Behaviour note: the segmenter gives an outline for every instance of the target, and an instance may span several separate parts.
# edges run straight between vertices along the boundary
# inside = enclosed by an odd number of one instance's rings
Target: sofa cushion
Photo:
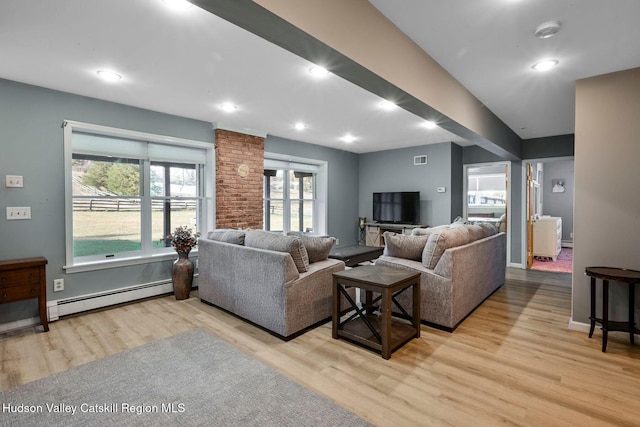
[[[328,259],[329,254],[336,241],[335,237],[324,237],[310,236],[302,234],[299,237],[308,253],[309,263],[314,263]]]
[[[222,242],[240,245],[244,245],[245,237],[245,231],[241,230],[225,229],[215,229],[217,230],[210,231],[207,236],[208,240],[222,241]]]
[[[469,232],[463,227],[457,226],[439,230],[431,234],[430,234],[422,255],[422,264],[427,268],[434,269],[446,249],[459,246],[469,243]]]
[[[245,246],[281,252],[286,252],[290,254],[299,272],[302,273],[307,271],[309,266],[309,258],[305,247],[299,237],[287,236],[262,230],[247,230],[245,234]]]
[[[383,255],[419,261],[422,259],[422,254],[429,237],[428,235],[415,236],[413,235],[405,235],[387,231],[384,234],[385,246]]]
[[[439,230],[450,227],[447,223],[443,225],[435,226],[436,227],[418,228],[414,228],[412,231],[411,235],[416,236],[426,235],[427,236],[434,232],[434,231]]]

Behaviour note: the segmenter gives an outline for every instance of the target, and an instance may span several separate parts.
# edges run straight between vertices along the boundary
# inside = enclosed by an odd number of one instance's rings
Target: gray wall
[[[575,148],[575,138],[573,134],[569,134],[567,135],[563,135],[523,140],[523,150],[522,148],[523,159],[533,159],[555,157],[570,157],[574,156]]]
[[[543,170],[543,214],[562,218],[562,240],[572,240],[571,234],[573,233],[573,215],[574,193],[575,184],[574,181],[574,160],[562,160],[545,162]],[[552,192],[552,181],[555,179],[563,179],[565,182],[565,191],[562,193],[556,193]]]
[[[48,299],[60,299],[170,278],[171,261],[83,273],[65,274],[65,229],[63,131],[61,126],[64,119],[209,142],[213,142],[213,133],[211,124],[22,84],[0,79],[0,178],[8,174],[24,176],[24,188],[9,189],[0,184],[0,259],[4,260],[37,256],[47,257],[47,287]],[[25,319],[37,316],[36,302],[32,300],[3,305],[0,314],[0,323]],[[7,221],[4,214],[6,206],[31,206],[33,219],[22,221]],[[65,278],[65,290],[54,295],[52,282],[54,278]]]
[[[372,220],[372,196],[374,192],[399,191],[420,191],[421,205],[421,223],[430,226],[448,223],[462,212],[462,166],[459,146],[449,142],[439,144],[429,145],[361,154],[359,160],[359,209],[360,215]],[[413,166],[414,156],[427,155],[427,165]],[[437,192],[437,187],[446,187],[446,193]]]
[[[329,178],[328,187],[328,216],[327,221],[328,229],[326,233],[340,239],[340,246],[354,245],[358,243],[358,170],[358,155],[350,152],[281,138],[269,135],[265,141],[265,151],[294,156],[327,161]]]
[[[576,88],[575,198],[572,315],[574,321],[588,323],[590,298],[589,279],[584,273],[585,267],[597,265],[619,267],[640,270],[640,225],[640,193],[637,186],[640,181],[640,169],[637,164],[640,157],[640,120],[640,98],[637,93],[640,86],[640,68],[633,69],[577,81]],[[612,282],[610,319],[625,319],[627,315],[627,288]],[[640,293],[636,292],[636,299],[640,298]],[[636,300],[636,310],[640,307]],[[602,305],[598,297],[598,306]]]

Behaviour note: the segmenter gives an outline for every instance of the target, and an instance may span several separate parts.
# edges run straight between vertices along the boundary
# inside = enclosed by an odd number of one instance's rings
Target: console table
[[[592,337],[596,323],[602,324],[602,352],[606,352],[607,340],[609,331],[618,331],[629,332],[630,339],[630,343],[634,345],[634,334],[640,332],[635,326],[635,285],[640,284],[640,271],[608,267],[586,267],[585,274],[590,277],[591,292],[590,311],[590,327],[589,338]],[[628,322],[612,321],[608,320],[609,293],[609,281],[614,281],[627,284],[629,296],[628,305]],[[602,314],[602,318],[596,318],[596,279],[601,279],[603,283]]]
[[[45,266],[48,261],[43,257],[30,258],[4,261],[0,261],[0,304],[29,299],[38,298],[39,314],[40,320],[45,332],[49,331],[48,320],[46,312],[46,271]]]
[[[381,223],[366,223],[366,246],[384,247],[385,245],[383,235],[385,231],[389,231],[404,234],[410,234],[414,228],[420,228],[427,227],[427,225],[396,224]]]
[[[333,274],[333,299],[332,336],[335,340],[341,337],[380,352],[383,359],[389,359],[392,352],[414,338],[420,337],[420,273],[373,265],[375,266],[361,266]],[[366,304],[360,309],[346,290],[349,286],[366,290]],[[412,307],[410,315],[398,302],[396,296],[408,289],[412,289]],[[355,313],[342,322],[340,316],[342,312],[341,303],[341,294],[346,298]],[[392,316],[392,302],[399,309],[403,317],[399,319]],[[379,314],[374,313],[374,306],[380,301]],[[374,292],[381,294],[375,299],[371,298]]]

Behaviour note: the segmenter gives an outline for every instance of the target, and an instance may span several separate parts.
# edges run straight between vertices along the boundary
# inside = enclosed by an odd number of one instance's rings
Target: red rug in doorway
[[[556,261],[541,261],[535,258],[534,258],[532,267],[531,268],[536,270],[556,272],[572,273],[572,248],[565,248],[563,247],[560,253],[556,259]]]

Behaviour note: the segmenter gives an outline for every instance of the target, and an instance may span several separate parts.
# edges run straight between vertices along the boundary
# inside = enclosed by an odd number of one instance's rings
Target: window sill
[[[160,254],[142,257],[125,258],[116,260],[95,261],[62,266],[67,274],[79,273],[123,267],[175,260],[178,255],[174,252],[169,252]],[[190,256],[197,259],[197,251],[192,251]]]

